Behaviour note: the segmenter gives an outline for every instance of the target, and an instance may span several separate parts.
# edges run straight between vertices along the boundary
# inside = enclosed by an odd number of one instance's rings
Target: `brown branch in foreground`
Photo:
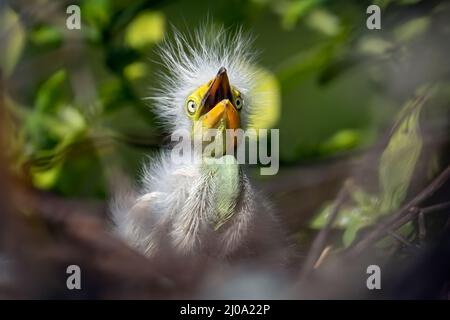
[[[21,191],[16,193],[13,199],[15,203],[26,203],[31,212],[28,216],[20,214],[19,207],[15,216],[26,229],[27,234],[23,237],[16,232],[7,233],[13,244],[9,251],[13,253],[11,257],[20,265],[32,266],[36,272],[30,275],[19,270],[19,281],[14,283],[15,287],[20,288],[22,297],[34,297],[40,293],[34,289],[45,285],[49,293],[63,292],[69,296],[73,293],[65,291],[65,273],[48,274],[47,270],[53,270],[59,266],[65,267],[71,264],[78,264],[88,276],[85,284],[90,290],[85,291],[89,298],[155,298],[162,299],[191,296],[199,283],[198,279],[211,267],[206,261],[191,261],[183,258],[175,259],[170,256],[163,256],[157,260],[145,257],[129,247],[112,233],[105,218],[96,213],[104,210],[103,205],[96,203],[76,206],[76,200],[70,202],[57,196],[30,188],[17,187]],[[37,272],[43,273],[38,278],[31,278]]]
[[[321,230],[315,239],[308,254],[300,275],[300,281],[306,277],[310,273],[320,256],[325,246],[328,235],[337,216],[339,212],[341,207],[344,203],[347,198],[347,188],[341,188],[333,204],[333,207],[327,221],[327,224]]]
[[[402,207],[395,213],[391,215],[383,222],[379,224],[365,237],[355,245],[350,248],[346,253],[350,256],[354,256],[359,254],[386,235],[386,232],[390,230],[395,230],[417,216],[421,210],[417,208],[417,207],[430,197],[446,182],[450,179],[450,166],[449,166],[421,192],[409,202]],[[427,212],[436,211],[434,210],[430,210],[430,206]],[[441,206],[442,204],[436,205]]]
[[[418,247],[406,239],[402,236],[393,231],[389,230],[387,230],[387,233],[393,237],[395,239],[404,245],[409,248],[416,249],[418,249]]]

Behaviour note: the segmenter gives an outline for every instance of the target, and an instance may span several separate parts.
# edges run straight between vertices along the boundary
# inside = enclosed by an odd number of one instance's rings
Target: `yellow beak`
[[[225,120],[226,128],[229,129],[235,129],[239,128],[240,124],[239,114],[232,104],[228,99],[224,99],[218,103],[205,115],[203,119],[203,123],[204,127],[209,128],[207,129],[215,128],[219,122],[223,119]]]
[[[202,102],[202,106],[201,115],[203,115],[203,126],[210,129],[212,128],[216,128],[220,121],[224,120],[227,129],[236,129],[240,127],[240,120],[238,112],[232,103],[232,92],[226,70],[223,66],[218,72],[205,95]]]

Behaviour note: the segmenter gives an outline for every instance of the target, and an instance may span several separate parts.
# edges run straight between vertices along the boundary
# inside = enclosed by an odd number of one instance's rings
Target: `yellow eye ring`
[[[192,115],[195,114],[197,106],[197,104],[192,100],[188,100],[188,101],[186,105],[186,106],[188,113]]]
[[[237,110],[241,110],[243,106],[243,102],[242,98],[238,97],[235,100],[235,106]]]

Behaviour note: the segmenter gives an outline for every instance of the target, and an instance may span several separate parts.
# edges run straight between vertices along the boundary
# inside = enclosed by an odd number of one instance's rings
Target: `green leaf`
[[[95,26],[101,28],[107,25],[109,21],[112,14],[111,9],[111,4],[109,0],[98,0],[92,1],[86,0],[81,3],[81,11],[83,16],[83,20],[88,22],[90,25]]]
[[[55,47],[61,44],[62,40],[62,35],[60,31],[56,27],[48,25],[44,25],[35,28],[31,31],[29,36],[32,43],[37,46]]]
[[[55,111],[60,106],[62,102],[64,97],[64,93],[63,86],[67,78],[67,74],[64,69],[60,69],[50,76],[39,88],[37,92],[35,104],[36,109],[42,112]]]
[[[342,207],[333,226],[344,229],[343,240],[344,247],[350,245],[355,238],[359,230],[376,222],[380,216],[399,208],[405,198],[408,187],[422,148],[422,139],[419,126],[419,116],[425,100],[420,98],[406,104],[399,113],[399,117],[395,125],[390,139],[380,158],[379,171],[379,180],[380,190],[378,194],[370,194],[351,180],[347,181],[344,187],[348,190],[352,203]],[[331,210],[330,204],[318,214],[312,222],[312,228],[322,228],[326,223]]]
[[[36,159],[33,164],[30,171],[33,184],[38,188],[49,190],[68,196],[95,196],[104,197],[106,188],[103,166],[98,157],[98,151],[92,139],[83,133],[64,138],[53,150],[43,150],[35,153]]]
[[[137,16],[128,26],[125,35],[125,43],[132,47],[136,49],[141,49],[146,47],[152,44],[157,43],[163,39],[165,32],[165,19],[164,15],[160,12],[152,11],[144,11]]]
[[[326,224],[331,211],[331,204],[327,204],[318,214],[317,213],[311,222],[310,221],[310,226],[313,228],[318,229],[323,228]]]
[[[339,19],[329,11],[324,9],[315,9],[310,13],[306,19],[306,22],[308,26],[324,34],[329,36],[333,36],[338,34],[340,30],[340,26]]]
[[[360,142],[361,138],[361,134],[356,130],[348,129],[344,129],[336,133],[323,143],[321,144],[320,149],[321,153],[326,155],[335,153],[341,151],[349,150],[357,146]]]
[[[379,172],[379,181],[381,192],[381,211],[385,213],[398,208],[405,198],[411,179],[412,175],[421,152],[423,143],[419,125],[419,118],[424,100],[418,103],[412,102],[407,104],[402,110],[394,132],[393,132],[389,142],[380,159]]]
[[[124,74],[126,78],[130,81],[133,81],[138,80],[142,78],[147,74],[148,70],[147,66],[145,63],[139,62],[134,62],[124,68]]]
[[[51,169],[49,169],[44,171],[38,170],[33,172],[32,177],[32,182],[34,186],[40,189],[48,190],[52,187],[53,187],[61,173],[62,163],[59,163],[49,168]]]
[[[70,105],[70,98],[67,88],[67,73],[65,69],[60,69],[54,73],[45,81],[40,85],[37,91],[35,101],[35,106],[25,117],[24,135],[26,140],[26,152],[28,160],[24,160],[25,162],[29,161],[36,167],[32,168],[35,185],[40,188],[50,188],[57,179],[59,172],[56,166],[60,166],[64,160],[65,148],[82,137],[87,128],[87,124],[84,117],[78,109]]]
[[[358,231],[367,226],[371,223],[370,219],[365,218],[363,214],[353,214],[352,218],[348,222],[342,239],[344,247],[348,247],[353,241],[357,235]]]
[[[2,9],[0,6],[0,31],[2,36],[1,38],[0,63],[0,67],[6,76],[10,75],[14,69],[20,57],[24,47],[25,41],[25,31],[17,14],[8,7],[4,6]]]
[[[267,129],[272,128],[275,126],[279,119],[281,111],[281,98],[280,87],[277,79],[273,73],[268,70],[261,67],[259,67],[254,71],[255,77],[255,90],[254,90],[259,97],[258,102],[260,105],[256,108],[259,112],[253,112],[250,117],[249,122],[249,127],[257,129]]]

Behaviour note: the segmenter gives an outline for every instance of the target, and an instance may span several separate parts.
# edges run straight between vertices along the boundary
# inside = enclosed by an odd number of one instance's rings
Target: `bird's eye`
[[[189,114],[193,115],[195,113],[197,105],[196,105],[195,101],[191,100],[190,99],[187,103],[187,109],[189,113]]]
[[[240,110],[243,106],[243,102],[242,98],[238,97],[235,100],[235,106],[237,110]]]

